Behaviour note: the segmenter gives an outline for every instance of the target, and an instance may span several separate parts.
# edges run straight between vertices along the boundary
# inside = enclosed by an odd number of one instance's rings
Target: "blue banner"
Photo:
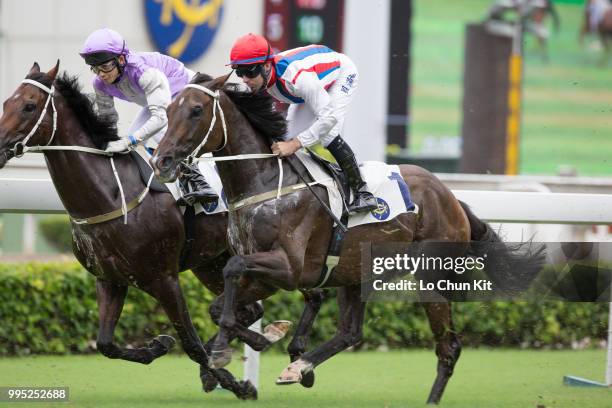
[[[223,12],[223,0],[144,0],[146,19],[151,38],[160,52],[176,58],[185,63],[194,61],[202,56],[209,48],[220,26]]]

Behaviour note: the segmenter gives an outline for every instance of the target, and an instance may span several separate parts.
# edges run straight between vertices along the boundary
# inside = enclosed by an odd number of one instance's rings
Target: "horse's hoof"
[[[298,359],[285,368],[276,381],[276,385],[285,385],[294,384],[302,381],[303,377],[303,374],[311,372],[314,368],[312,363],[301,359]]]
[[[292,322],[285,320],[278,320],[266,326],[263,331],[263,335],[271,344],[275,343],[284,338],[292,324]]]
[[[315,378],[314,371],[309,371],[311,372],[304,373],[300,382],[301,385],[306,388],[310,388],[314,386]]]
[[[154,354],[158,357],[166,354],[169,350],[173,348],[176,343],[175,339],[171,336],[167,335],[159,335],[153,339],[148,345],[149,348],[152,349]]]
[[[258,398],[258,392],[255,386],[248,380],[242,384],[242,389],[239,394],[238,397],[243,400],[257,400]]]
[[[210,357],[209,361],[209,365],[214,369],[218,369],[222,368],[226,366],[231,362],[232,358],[232,354],[233,350],[230,348],[222,350],[213,350]]]
[[[215,390],[219,384],[217,380],[212,374],[210,371],[205,370],[201,370],[200,377],[202,385],[202,388],[205,393],[209,393]]]

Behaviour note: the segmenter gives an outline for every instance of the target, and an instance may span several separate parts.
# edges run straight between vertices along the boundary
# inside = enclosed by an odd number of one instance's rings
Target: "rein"
[[[48,94],[45,104],[40,116],[35,125],[24,139],[18,142],[9,150],[9,154],[16,158],[22,158],[26,152],[37,153],[42,153],[46,151],[76,151],[105,156],[109,157],[115,178],[118,184],[122,203],[121,208],[115,210],[104,214],[92,217],[77,219],[69,215],[73,223],[78,224],[86,224],[90,225],[108,221],[124,216],[124,224],[127,224],[127,213],[140,205],[148,193],[153,178],[152,174],[144,190],[133,200],[129,203],[126,202],[122,184],[115,166],[113,157],[114,153],[107,152],[104,150],[82,146],[50,146],[56,133],[58,120],[57,110],[54,103],[54,98],[55,90],[53,84],[50,88],[39,82],[29,79],[23,79],[22,83],[32,85],[40,89]],[[27,143],[36,132],[47,112],[49,104],[51,102],[52,111],[53,129],[49,140],[45,146],[36,146],[28,147]]]
[[[225,161],[233,161],[272,158],[276,157],[279,169],[279,179],[276,194],[272,191],[261,193],[229,204],[229,211],[235,211],[243,207],[255,204],[269,200],[273,198],[278,199],[284,195],[290,194],[301,189],[308,188],[327,212],[331,218],[345,229],[344,227],[330,209],[318,196],[310,186],[321,184],[318,182],[308,183],[295,168],[290,161],[289,162],[293,170],[297,172],[303,182],[295,184],[290,186],[282,187],[283,181],[283,169],[281,157],[276,154],[268,153],[243,154],[230,156],[218,157],[206,157],[198,158],[197,156],[201,149],[207,142],[211,134],[216,121],[218,110],[222,125],[224,140],[222,145],[213,151],[220,151],[227,145],[228,139],[227,127],[223,110],[220,104],[220,94],[219,90],[213,91],[203,86],[195,84],[188,84],[184,88],[192,88],[202,91],[213,99],[213,107],[212,109],[213,117],[207,133],[202,141],[187,158],[188,161],[206,161],[210,162]]]

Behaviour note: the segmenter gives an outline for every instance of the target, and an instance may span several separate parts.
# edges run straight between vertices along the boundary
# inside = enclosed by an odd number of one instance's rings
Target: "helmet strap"
[[[122,52],[119,56],[115,58],[115,61],[118,71],[119,74],[113,83],[113,84],[117,84],[122,78],[127,62],[127,59],[123,52],[124,52],[125,46],[125,40],[122,51]],[[120,57],[123,56],[125,61],[122,65],[120,62]]]
[[[258,93],[264,92],[267,88],[270,77],[271,71],[273,68],[271,65],[270,71],[266,72],[265,65],[267,62],[269,58],[271,50],[270,44],[268,42],[268,47],[266,56],[262,65],[262,70],[261,74],[264,81],[261,87],[258,91]]]

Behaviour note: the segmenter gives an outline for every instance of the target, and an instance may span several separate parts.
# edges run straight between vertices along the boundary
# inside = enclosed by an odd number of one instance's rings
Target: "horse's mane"
[[[71,76],[64,71],[55,81],[55,87],[65,99],[67,104],[74,113],[76,118],[85,131],[89,136],[96,147],[100,149],[104,148],[109,141],[118,140],[116,125],[113,120],[97,115],[94,109],[92,100],[82,92],[77,76]]]
[[[274,102],[274,98],[264,92],[255,94],[237,89],[236,84],[227,84],[222,89],[223,91],[244,115],[256,131],[272,140],[274,140],[284,136],[287,131],[287,123],[283,115],[275,109]],[[204,74],[198,74],[192,82],[200,84],[212,80],[211,76]]]

